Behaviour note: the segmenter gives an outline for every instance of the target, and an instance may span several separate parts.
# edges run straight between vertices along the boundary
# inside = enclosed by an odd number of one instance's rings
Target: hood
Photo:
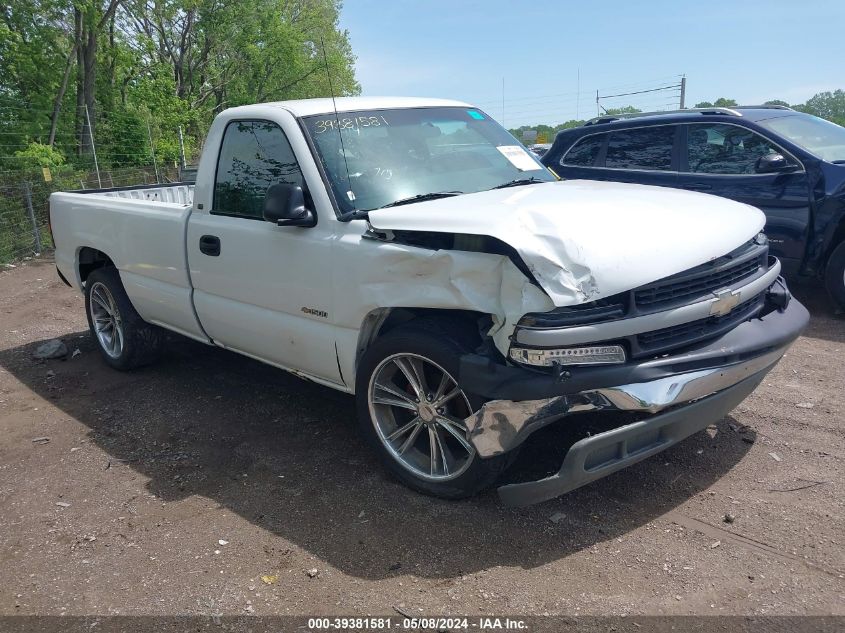
[[[572,180],[496,190],[371,211],[368,220],[375,229],[486,235],[506,243],[515,249],[556,306],[574,305],[623,292],[699,265],[724,255],[755,236],[764,227],[765,215],[756,208],[715,196],[662,187],[582,180]]]

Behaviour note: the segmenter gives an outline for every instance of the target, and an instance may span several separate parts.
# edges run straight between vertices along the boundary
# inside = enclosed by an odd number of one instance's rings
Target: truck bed
[[[56,247],[55,256],[57,266],[67,280],[81,290],[82,286],[78,271],[78,261],[86,256],[85,250],[102,252],[111,259],[119,271],[123,284],[137,311],[147,322],[165,325],[194,338],[202,338],[201,330],[196,320],[191,301],[191,285],[188,272],[185,241],[187,224],[192,209],[193,185],[182,183],[53,193],[50,198],[51,224]]]
[[[160,184],[124,187],[118,187],[102,189],[78,190],[71,193],[81,194],[92,196],[129,199],[136,200],[144,200],[152,202],[163,202],[190,206],[193,202],[194,183],[173,183],[171,184]]]

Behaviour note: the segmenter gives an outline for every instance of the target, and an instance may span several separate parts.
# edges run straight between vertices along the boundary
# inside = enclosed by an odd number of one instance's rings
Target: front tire
[[[113,368],[126,371],[151,363],[157,358],[162,340],[162,333],[160,329],[144,321],[133,307],[129,298],[125,291],[116,267],[102,267],[91,272],[86,281],[85,290],[86,312],[91,333],[104,360]]]
[[[825,284],[828,292],[838,311],[845,311],[845,242],[841,242],[832,252],[827,264],[825,272]]]
[[[457,381],[460,357],[468,348],[437,323],[421,320],[395,329],[376,341],[364,354],[356,377],[356,402],[361,430],[386,467],[395,477],[414,490],[441,498],[456,499],[471,496],[492,485],[511,461],[510,453],[482,460],[469,440],[463,420],[481,406],[481,400],[463,391]]]

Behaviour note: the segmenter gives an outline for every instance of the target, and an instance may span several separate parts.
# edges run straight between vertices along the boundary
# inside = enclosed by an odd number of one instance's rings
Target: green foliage
[[[6,152],[0,151],[4,169],[27,168],[33,163],[28,149],[31,142],[54,146],[77,169],[93,168],[85,107],[77,107],[77,97],[87,77],[93,82],[94,101],[88,109],[100,169],[152,164],[152,147],[158,160],[171,163],[179,159],[179,128],[183,131],[188,160],[194,159],[213,117],[226,107],[268,101],[330,95],[321,38],[325,41],[325,56],[336,95],[359,94],[348,33],[338,27],[341,0],[81,0],[71,3],[54,0],[12,0],[4,6],[0,28],[0,126]],[[77,63],[77,51],[92,50],[91,65]],[[51,140],[51,122],[57,98],[59,107],[55,138]],[[94,38],[77,37],[77,22]]]
[[[97,130],[97,149],[103,168],[120,167],[150,164],[151,157],[147,125],[150,115],[148,111],[129,108],[117,107],[114,111],[102,113]]]
[[[775,106],[782,106],[789,107],[790,104],[787,102],[782,100],[774,99],[776,100],[771,100],[764,102],[764,105]]]
[[[153,155],[159,172],[173,179],[180,155],[179,130],[183,132],[187,163],[196,161],[211,119],[225,108],[250,103],[331,95],[326,61],[335,95],[353,95],[361,92],[354,73],[354,57],[347,32],[339,28],[340,0],[73,0],[10,0],[0,11],[0,186],[8,195],[0,196],[0,263],[31,254],[36,240],[22,195],[24,181],[30,185],[38,223],[46,224],[47,201],[50,191],[85,187],[130,185],[154,181]],[[100,174],[98,179],[90,143],[93,136]],[[45,182],[41,167],[50,167],[52,182]]]
[[[840,125],[845,126],[845,91],[839,89],[832,92],[826,92],[818,93],[804,104],[799,106],[795,106],[795,109],[832,121]]]
[[[555,136],[559,131],[580,126],[586,121],[582,120],[569,120],[565,122],[554,126],[542,124],[534,125],[525,125],[518,128],[510,129],[509,132],[520,141],[523,142],[523,132],[530,130],[536,131],[538,140],[535,142],[543,142],[543,138],[547,140],[544,142],[552,142]]]
[[[520,127],[508,130],[510,133],[522,142],[524,131],[533,130],[537,132],[537,142],[553,142],[556,134],[562,130],[578,127],[584,124],[586,120],[574,120],[574,119],[552,126],[544,124],[530,125],[524,125]],[[619,108],[609,108],[605,114],[613,116],[625,114],[633,114],[641,112],[641,110],[632,106],[627,106]]]
[[[618,108],[610,108],[605,111],[605,114],[608,115],[615,116],[627,114],[635,114],[643,111],[635,107],[628,105],[630,106],[626,106]]]
[[[714,107],[734,107],[739,105],[737,101],[733,99],[729,99],[721,97],[714,102]]]
[[[61,166],[65,163],[65,156],[58,150],[53,147],[36,142],[32,142],[23,150],[19,150],[15,152],[15,157],[21,161],[15,166],[20,169],[30,169],[36,167],[44,167],[53,168]]]
[[[695,104],[695,108],[730,107],[734,107],[739,105],[734,99],[730,99],[721,97],[714,102],[705,101],[701,102]]]

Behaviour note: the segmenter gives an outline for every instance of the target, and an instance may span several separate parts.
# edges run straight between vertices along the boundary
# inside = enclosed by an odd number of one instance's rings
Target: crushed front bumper
[[[718,339],[676,354],[637,363],[598,367],[574,367],[556,377],[523,368],[496,364],[484,357],[468,355],[461,358],[461,383],[466,390],[489,400],[465,421],[471,440],[482,459],[513,450],[538,429],[573,414],[588,411],[636,411],[655,414],[647,419],[580,440],[570,448],[558,473],[540,481],[503,486],[498,493],[508,505],[526,505],[552,498],[655,454],[720,419],[748,396],[779,360],[808,323],[809,313],[793,298],[785,308],[745,322]]]

